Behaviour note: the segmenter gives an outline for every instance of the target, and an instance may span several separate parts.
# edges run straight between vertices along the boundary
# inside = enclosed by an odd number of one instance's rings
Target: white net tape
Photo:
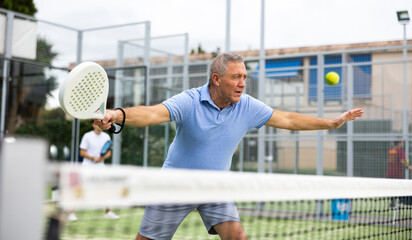
[[[408,180],[347,177],[315,176],[280,174],[250,173],[233,172],[186,170],[165,170],[127,166],[95,167],[97,166],[87,167],[69,164],[59,166],[60,182],[60,205],[63,209],[102,208],[107,206],[118,207],[164,203],[195,203],[232,201],[239,202],[262,201],[303,200],[344,198],[358,198],[402,196],[412,196],[412,181]]]

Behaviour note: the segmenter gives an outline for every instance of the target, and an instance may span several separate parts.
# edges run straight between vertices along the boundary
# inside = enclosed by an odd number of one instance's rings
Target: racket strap
[[[121,108],[116,108],[113,110],[120,110],[123,114],[123,119],[122,124],[115,123],[120,126],[120,129],[116,131],[116,129],[112,123],[112,125],[110,129],[109,130],[108,129],[109,133],[117,134],[121,132],[124,126],[126,117],[125,111]]]

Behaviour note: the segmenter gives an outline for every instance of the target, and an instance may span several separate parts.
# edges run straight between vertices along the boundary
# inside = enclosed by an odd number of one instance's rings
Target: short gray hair
[[[226,72],[228,62],[244,62],[243,58],[240,55],[236,54],[226,53],[222,53],[213,59],[212,63],[210,64],[209,73],[209,83],[212,83],[212,75],[215,73],[219,74],[220,76],[224,76]]]

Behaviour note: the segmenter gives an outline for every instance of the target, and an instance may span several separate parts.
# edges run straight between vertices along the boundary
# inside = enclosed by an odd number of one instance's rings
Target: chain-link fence
[[[358,176],[371,177],[387,177],[388,155],[395,141],[403,141],[406,158],[410,158],[411,147],[412,63],[403,57],[403,49],[412,50],[412,45],[402,46],[399,42],[387,47],[329,51],[312,51],[296,53],[292,55],[267,54],[263,61],[249,52],[240,52],[245,58],[248,77],[245,93],[260,99],[275,109],[302,113],[307,115],[334,118],[349,109],[361,107],[366,111],[363,117],[334,130],[310,131],[292,131],[263,127],[263,131],[251,130],[240,143],[233,157],[232,171],[259,171],[289,173]],[[51,158],[76,161],[78,141],[82,134],[91,129],[87,121],[81,121],[77,124],[63,113],[58,104],[57,89],[71,67],[84,60],[99,62],[108,72],[110,83],[108,108],[156,104],[186,89],[205,85],[208,80],[208,66],[214,54],[188,56],[188,34],[181,34],[155,37],[150,35],[150,22],[144,22],[82,30],[35,19],[1,10],[0,19],[18,19],[29,23],[29,30],[36,24],[35,43],[35,59],[24,56],[17,57],[10,51],[17,43],[8,35],[4,41],[5,47],[0,60],[2,96],[3,133],[11,135],[21,134],[46,137],[53,147],[50,153]],[[168,123],[146,128],[125,127],[121,135],[113,136],[115,142],[112,159],[113,163],[152,166],[161,166],[166,156],[168,147],[174,136],[174,123]],[[324,75],[331,71],[337,72],[341,79],[338,85],[330,86],[324,83]],[[402,177],[409,178],[409,172],[405,169]],[[263,79],[258,72],[263,68],[265,73]],[[265,87],[260,89],[259,82]],[[259,94],[259,89],[265,90]]]

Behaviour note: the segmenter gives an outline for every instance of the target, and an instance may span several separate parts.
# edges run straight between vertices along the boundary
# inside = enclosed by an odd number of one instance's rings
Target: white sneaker
[[[115,219],[115,220],[119,219],[119,216],[114,213],[115,212],[110,211],[108,212],[104,215],[105,220],[106,219]]]
[[[68,220],[71,221],[77,221],[78,220],[75,214],[74,213],[70,213],[68,216]]]

